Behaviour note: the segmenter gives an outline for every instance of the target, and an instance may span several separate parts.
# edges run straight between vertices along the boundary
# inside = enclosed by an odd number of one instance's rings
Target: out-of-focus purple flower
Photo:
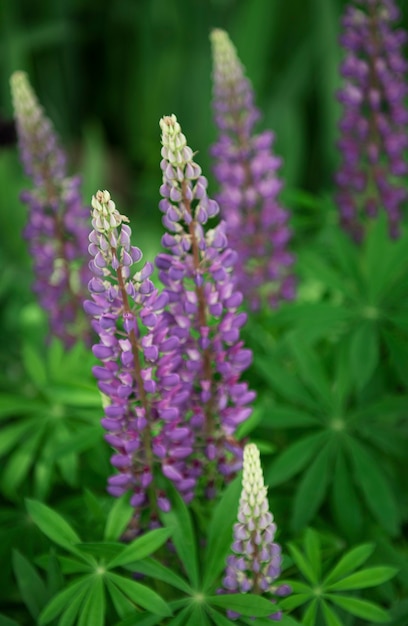
[[[160,122],[162,133],[161,167],[163,174],[160,208],[164,214],[163,223],[168,232],[162,237],[162,244],[168,251],[157,256],[156,263],[168,302],[168,321],[173,339],[179,341],[180,353],[177,368],[183,385],[181,395],[184,402],[184,427],[193,429],[196,436],[194,462],[189,465],[187,474],[179,472],[180,480],[192,489],[186,499],[192,499],[194,484],[205,463],[205,481],[208,497],[214,494],[222,480],[240,469],[242,461],[242,449],[233,436],[238,426],[251,415],[250,404],[256,395],[240,379],[242,373],[250,364],[252,355],[240,339],[240,329],[246,320],[246,314],[239,311],[243,296],[237,288],[235,273],[237,253],[228,247],[225,221],[212,228],[207,228],[208,221],[219,213],[218,203],[207,196],[207,181],[193,157],[176,117],[164,116]]]
[[[149,505],[150,521],[156,517],[158,507],[166,512],[169,508],[169,501],[160,489],[160,474],[165,474],[184,494],[184,485],[180,484],[179,475],[184,472],[185,459],[192,453],[192,434],[190,428],[184,425],[184,416],[180,408],[183,404],[183,386],[178,373],[178,341],[170,332],[167,315],[164,311],[168,301],[167,293],[158,293],[150,279],[154,265],[147,263],[135,273],[133,267],[142,257],[141,251],[131,244],[131,230],[126,217],[119,214],[107,191],[98,191],[92,200],[92,231],[89,237],[90,268],[93,275],[88,287],[93,300],[87,300],[84,305],[86,312],[93,318],[92,325],[99,337],[99,342],[93,346],[93,353],[103,363],[92,368],[101,392],[107,397],[102,424],[107,432],[105,438],[116,451],[110,461],[119,472],[109,479],[108,491],[115,496],[131,491],[131,503],[135,509],[135,523],[143,510]]]
[[[244,449],[242,487],[238,513],[238,523],[234,524],[232,550],[233,554],[228,557],[223,583],[224,593],[242,593],[251,592],[257,594],[273,594],[277,596],[288,595],[291,591],[287,584],[279,586],[274,583],[280,574],[281,566],[281,548],[274,540],[276,529],[269,507],[267,497],[267,490],[264,484],[259,451],[255,444],[247,444]],[[271,613],[270,618],[277,621],[281,618],[281,611]],[[233,619],[240,616],[236,612],[228,611],[229,617]]]
[[[408,93],[407,74],[408,64],[402,53],[402,46],[407,40],[407,33],[393,26],[400,16],[394,0],[355,0],[353,4],[349,4],[344,15],[341,42],[346,54],[340,70],[345,82],[337,97],[343,106],[343,112],[340,124],[340,139],[338,144],[341,155],[341,165],[336,176],[337,190],[336,199],[339,207],[341,224],[358,243],[364,237],[364,216],[374,217],[382,207],[386,210],[391,237],[398,237],[401,218],[401,206],[407,199],[407,193],[401,179],[407,176],[406,152],[408,145],[408,111],[406,103]]]
[[[294,259],[288,248],[291,233],[288,223],[288,212],[280,205],[279,196],[282,185],[277,173],[282,161],[271,152],[275,136],[269,130],[255,135],[254,127],[260,115],[254,104],[254,96],[252,87],[237,56],[236,50],[225,31],[216,28],[211,34],[213,53],[213,74],[214,90],[213,107],[219,134],[218,139],[211,152],[215,160],[214,172],[220,186],[220,192],[217,197],[221,210],[221,214],[227,223],[227,233],[230,246],[237,252],[236,272],[238,287],[243,294],[247,305],[254,310],[258,310],[264,300],[274,307],[283,299],[292,299],[295,294],[295,282],[292,270]]]
[[[23,192],[21,198],[29,207],[28,222],[24,232],[33,261],[35,278],[33,288],[41,306],[47,312],[50,328],[50,335],[59,337],[68,348],[80,337],[90,344],[90,329],[82,308],[90,275],[87,263],[87,253],[89,226],[88,209],[83,206],[80,190],[80,178],[68,177],[65,158],[50,120],[46,117],[30,85],[25,72],[15,72],[11,78],[11,86],[21,159],[26,173],[32,179],[34,186],[32,190]]]

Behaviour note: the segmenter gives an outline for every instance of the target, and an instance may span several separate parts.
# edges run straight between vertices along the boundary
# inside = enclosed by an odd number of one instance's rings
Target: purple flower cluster
[[[26,174],[32,179],[34,186],[32,190],[23,192],[21,198],[29,207],[28,222],[24,232],[34,264],[35,281],[33,287],[41,306],[47,313],[50,326],[50,335],[59,337],[68,348],[80,337],[90,344],[90,328],[83,314],[82,305],[90,275],[86,264],[89,226],[88,209],[82,205],[79,177],[67,177],[66,160],[51,123],[46,117],[24,73],[17,72],[12,75],[11,84],[20,152]]]
[[[160,190],[163,197],[159,206],[164,215],[163,222],[168,231],[162,238],[162,244],[168,251],[157,256],[156,263],[169,303],[167,308],[172,336],[178,340],[180,353],[178,368],[185,395],[184,416],[195,437],[195,449],[194,462],[190,469],[194,479],[202,472],[202,465],[206,467],[204,481],[209,496],[217,489],[217,481],[231,475],[242,466],[242,449],[233,437],[238,425],[248,418],[252,410],[249,405],[256,396],[240,378],[242,373],[250,364],[252,356],[239,339],[240,329],[246,320],[246,314],[238,311],[243,298],[237,287],[234,270],[238,254],[228,247],[225,221],[212,228],[206,228],[207,221],[219,213],[218,203],[207,197],[207,181],[193,158],[193,152],[188,146],[176,117],[172,115],[162,118],[160,124],[162,132],[162,161],[163,183]]]
[[[291,271],[294,259],[288,248],[291,232],[288,223],[288,213],[280,204],[278,197],[282,184],[277,174],[282,161],[272,153],[274,134],[268,131],[254,135],[253,128],[259,117],[259,112],[254,103],[253,89],[237,56],[236,51],[226,32],[217,29],[212,32],[214,96],[213,105],[219,137],[211,152],[215,160],[214,172],[220,186],[220,192],[217,198],[221,208],[222,215],[227,222],[229,243],[238,255],[235,269],[238,287],[242,292],[249,307],[254,310],[258,310],[264,300],[274,307],[283,299],[294,299],[295,281]]]
[[[184,472],[185,460],[192,452],[192,440],[189,428],[184,426],[179,407],[185,400],[178,370],[178,339],[171,335],[165,310],[168,300],[167,293],[159,293],[150,279],[153,269],[152,263],[146,263],[140,271],[134,273],[131,267],[143,257],[141,251],[131,244],[131,228],[126,224],[127,218],[119,214],[107,191],[98,191],[92,200],[93,214],[89,251],[92,257],[90,264],[93,276],[88,286],[93,299],[85,302],[84,309],[93,318],[92,325],[99,337],[99,343],[93,346],[93,353],[103,363],[92,368],[100,390],[107,398],[102,424],[107,431],[105,438],[115,450],[110,462],[119,472],[109,479],[108,492],[117,497],[128,491],[132,493],[131,500],[137,519],[148,504],[154,518],[158,507],[168,511],[169,503],[163,492],[158,489],[157,468],[176,483],[181,493],[188,491],[191,485],[176,479],[172,467],[175,462],[180,473]]]
[[[386,210],[391,237],[398,237],[401,218],[401,205],[407,200],[407,193],[401,179],[407,175],[408,169],[405,159],[408,143],[408,110],[406,104],[408,89],[406,77],[408,65],[402,54],[402,46],[407,40],[407,33],[393,27],[400,15],[393,0],[356,0],[347,7],[343,21],[343,33],[340,42],[347,53],[340,69],[345,82],[337,97],[343,105],[343,113],[340,123],[341,137],[339,143],[342,158],[341,165],[336,177],[337,187],[337,200],[342,225],[356,241],[361,241],[364,235],[363,216],[375,217],[382,207]]]
[[[275,586],[274,582],[280,574],[281,562],[281,547],[273,541],[276,530],[272,515],[269,511],[267,496],[267,490],[264,484],[259,451],[255,444],[247,444],[244,449],[243,466],[242,489],[238,514],[238,522],[234,526],[234,537],[232,545],[232,554],[228,557],[223,586],[227,593],[244,593],[249,592],[261,594],[272,593],[278,596],[288,595],[291,591],[288,585]],[[273,620],[279,621],[282,615],[281,611],[275,611],[269,616]],[[239,617],[239,613],[228,611],[228,616],[233,619]]]

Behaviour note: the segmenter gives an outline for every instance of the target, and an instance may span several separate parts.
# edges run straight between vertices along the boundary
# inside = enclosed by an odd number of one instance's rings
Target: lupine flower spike
[[[131,492],[131,503],[135,508],[135,527],[157,521],[157,509],[169,510],[169,502],[159,487],[161,472],[174,480],[171,464],[176,458],[179,472],[184,472],[184,460],[192,451],[190,431],[181,425],[179,406],[183,399],[180,378],[176,371],[178,364],[178,341],[170,333],[166,316],[163,312],[168,300],[167,293],[159,294],[150,279],[154,266],[148,262],[136,273],[132,267],[142,259],[141,250],[131,244],[131,231],[127,218],[119,213],[108,191],[98,191],[92,199],[92,224],[94,229],[89,236],[91,260],[90,267],[94,276],[88,284],[92,299],[85,302],[85,311],[94,318],[92,324],[101,341],[92,348],[94,353],[103,363],[92,368],[100,390],[107,398],[102,426],[108,431],[105,438],[116,451],[110,460],[119,473],[109,479],[108,492],[117,497],[126,492]],[[143,510],[148,514],[148,520],[139,520]],[[185,486],[179,481],[175,481],[182,492]]]
[[[45,115],[30,85],[25,72],[15,72],[11,78],[11,86],[21,158],[27,175],[31,178],[34,186],[32,190],[23,192],[21,198],[29,207],[28,221],[24,234],[29,243],[29,248],[34,264],[35,281],[33,288],[42,307],[48,315],[51,336],[59,337],[68,348],[80,337],[90,344],[90,328],[83,311],[82,305],[90,275],[87,264],[88,226],[89,216],[88,209],[83,206],[80,191],[80,178],[67,176],[66,156],[60,146],[51,122]]]
[[[267,495],[267,490],[264,483],[259,451],[255,444],[247,444],[244,449],[242,487],[238,513],[238,522],[234,526],[232,549],[233,554],[228,557],[226,570],[223,581],[224,593],[247,593],[262,594],[280,596],[288,595],[290,589],[287,584],[278,586],[275,582],[280,573],[281,563],[281,548],[274,540],[276,526],[273,521],[273,517],[269,510]],[[275,611],[269,616],[273,620],[279,621],[282,615],[280,611]],[[233,619],[240,616],[235,611],[228,611],[228,616]],[[275,602],[272,596],[271,603]]]
[[[216,492],[216,482],[232,476],[242,465],[242,450],[234,438],[235,431],[240,423],[249,417],[251,410],[250,405],[255,395],[240,378],[243,371],[249,366],[252,356],[239,339],[240,329],[246,320],[246,313],[238,311],[243,297],[237,287],[235,277],[236,252],[229,248],[225,231],[227,226],[223,220],[213,228],[207,228],[207,222],[219,213],[218,203],[207,196],[207,181],[197,163],[175,116],[164,116],[160,122],[162,133],[162,161],[163,183],[161,187],[162,199],[159,206],[164,215],[163,222],[168,231],[162,238],[162,244],[169,252],[157,255],[156,264],[169,301],[168,310],[172,336],[178,340],[180,347],[180,360],[178,367],[185,395],[184,419],[195,435],[195,455],[188,477],[180,473],[174,460],[175,477],[191,480],[192,486],[206,464],[205,481],[208,496]]]
[[[226,32],[216,28],[212,33],[214,98],[213,103],[216,124],[219,132],[218,139],[211,152],[215,160],[214,172],[221,189],[217,197],[221,209],[221,213],[228,225],[227,234],[230,245],[238,254],[236,268],[238,287],[243,293],[246,304],[253,310],[259,309],[263,300],[274,307],[282,299],[293,299],[295,283],[292,273],[293,255],[287,250],[291,234],[288,224],[288,212],[282,207],[278,197],[283,184],[277,174],[282,160],[272,153],[274,134],[268,130],[256,135],[253,128],[261,115],[254,104],[253,89],[245,74],[235,49]]]
[[[343,20],[343,33],[340,42],[347,53],[340,69],[345,83],[338,96],[344,108],[340,124],[340,134],[339,146],[342,158],[341,165],[336,177],[337,187],[337,202],[339,207],[341,224],[358,243],[364,237],[364,216],[375,217],[380,209],[386,210],[390,235],[395,238],[399,236],[402,204],[407,201],[407,192],[402,181],[408,172],[406,153],[408,146],[408,111],[406,103],[408,92],[407,74],[408,64],[402,53],[402,47],[407,40],[407,32],[393,28],[400,15],[394,0],[356,0],[347,7]]]

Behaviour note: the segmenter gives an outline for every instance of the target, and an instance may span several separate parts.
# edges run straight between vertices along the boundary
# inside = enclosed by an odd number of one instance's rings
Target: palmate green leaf
[[[74,545],[82,553],[89,554],[97,558],[101,558],[108,561],[119,555],[124,549],[123,543],[115,542],[90,542],[84,543],[85,542]]]
[[[84,576],[77,580],[51,599],[40,615],[39,622],[39,626],[44,626],[53,620],[65,610],[65,607],[69,607],[74,600],[78,597],[78,594],[86,594],[91,584],[91,580],[89,576]]]
[[[104,584],[102,576],[95,575],[93,579],[86,598],[81,608],[78,622],[78,626],[88,626],[92,623],[92,626],[104,626],[105,620],[105,601]]]
[[[187,582],[172,570],[151,558],[147,558],[140,561],[130,564],[131,570],[141,573],[154,579],[161,580],[182,591],[190,595],[193,593],[193,590]]]
[[[230,620],[222,614],[213,608],[208,606],[207,609],[210,617],[213,623],[217,626],[231,626],[231,620]]]
[[[13,568],[15,576],[17,580],[18,587],[23,600],[33,618],[36,619],[47,601],[48,596],[45,584],[35,569],[25,557],[17,550],[13,550]]]
[[[235,611],[245,616],[254,617],[262,617],[270,615],[274,610],[278,611],[279,609],[278,605],[270,603],[271,601],[261,596],[248,593],[246,594],[233,594],[210,596],[206,598],[208,604],[218,607]]]
[[[279,316],[278,312],[278,321],[282,321],[295,330],[297,336],[301,336],[305,342],[311,344],[322,337],[326,337],[331,332],[339,332],[350,320],[351,314],[344,306],[331,304],[326,302],[318,302],[308,303],[294,302],[290,308],[285,308]]]
[[[294,499],[292,525],[295,530],[299,530],[311,520],[319,508],[325,496],[331,475],[331,466],[333,462],[334,441],[330,441],[325,444],[316,456],[314,460],[304,474],[300,482]]]
[[[325,620],[326,626],[343,626],[342,622],[340,620],[335,612],[331,609],[330,605],[323,600],[321,604],[321,607],[323,614]]]
[[[326,577],[324,581],[324,585],[325,587],[333,582],[341,579],[355,570],[366,561],[373,552],[375,547],[375,545],[371,543],[365,543],[367,544],[362,544],[352,549],[345,554]]]
[[[308,559],[299,549],[299,548],[292,543],[289,543],[288,547],[290,554],[297,567],[302,574],[311,584],[317,583],[315,570],[314,565],[311,564]]]
[[[11,394],[4,393],[0,393],[0,420],[4,418],[13,417],[24,415],[30,415],[34,413],[40,414],[45,410],[47,410],[48,405],[41,400],[36,398],[28,398]]]
[[[59,427],[58,431],[59,437],[53,448],[52,454],[49,455],[49,460],[53,462],[58,461],[60,465],[61,459],[69,455],[78,454],[98,444],[101,439],[102,431],[100,426],[93,426],[81,425],[77,432],[73,433],[66,429]]]
[[[389,616],[388,612],[372,602],[353,597],[343,596],[331,594],[326,594],[325,597],[335,604],[353,615],[373,622],[380,623],[389,621]]]
[[[200,604],[193,604],[192,607],[191,613],[183,624],[186,626],[212,626],[206,613],[203,606]]]
[[[164,617],[173,614],[168,604],[155,592],[144,585],[132,580],[131,580],[110,572],[106,575],[112,583],[116,586],[130,599],[137,605],[151,612]]]
[[[47,537],[59,545],[70,551],[76,552],[74,544],[80,543],[80,538],[74,530],[62,516],[41,502],[26,499],[26,506],[30,516],[34,522]]]
[[[115,499],[114,503],[107,517],[104,533],[104,539],[112,541],[118,540],[126,528],[134,512],[134,508],[130,506],[128,494],[125,494],[119,498]]]
[[[90,569],[90,565],[81,561],[58,555],[58,562],[60,563],[62,572],[65,574],[80,573],[89,573]]]
[[[397,534],[400,522],[398,508],[391,488],[384,474],[378,466],[378,460],[374,458],[365,446],[354,439],[349,438],[347,441],[352,463],[354,468],[354,477],[362,492],[368,508],[376,519],[387,531],[392,536]]]
[[[286,597],[280,600],[280,607],[284,610],[292,610],[299,607],[309,601],[314,597],[313,591],[311,589],[309,593],[304,593],[298,594],[291,596]]]
[[[28,375],[31,379],[35,386],[41,389],[47,385],[48,377],[45,364],[39,353],[32,345],[25,343],[22,348],[22,354],[24,367]]]
[[[338,591],[360,589],[379,585],[385,582],[394,576],[398,571],[396,568],[384,566],[378,566],[364,569],[346,577],[325,587],[328,591]]]
[[[360,499],[356,492],[350,472],[343,451],[339,450],[336,458],[331,495],[335,519],[345,536],[350,537],[354,539],[360,536],[363,530],[364,519]]]
[[[277,459],[272,462],[265,474],[266,483],[271,487],[284,482],[302,470],[313,457],[315,457],[316,453],[329,438],[328,432],[319,432],[308,435],[294,443],[281,453]]]
[[[360,323],[351,336],[350,355],[350,366],[357,389],[362,390],[373,374],[379,360],[379,344],[378,331],[374,321],[367,320]]]
[[[208,543],[205,555],[205,566],[203,577],[203,587],[205,591],[216,581],[218,577],[225,567],[226,558],[231,549],[231,545],[233,537],[233,525],[237,520],[239,500],[241,489],[241,476],[237,476],[228,486],[214,510],[208,529]]]
[[[150,555],[163,545],[173,534],[173,528],[160,528],[144,534],[140,537],[137,538],[125,547],[122,552],[113,558],[108,564],[108,568],[110,569],[115,567],[127,565],[135,561],[141,560]]]
[[[271,626],[273,623],[270,618],[260,618],[258,617],[254,623],[250,618],[242,620],[239,620],[250,626]],[[304,626],[297,621],[292,617],[284,613],[279,621],[279,626]],[[234,622],[228,621],[229,626]]]
[[[145,612],[137,613],[134,608],[133,614],[128,616],[116,626],[154,626],[157,624],[162,623],[163,618],[159,615],[153,615],[149,612]],[[181,626],[183,626],[183,621],[179,619],[180,614],[183,618],[191,611],[191,598],[169,602],[169,605],[173,612],[178,614],[166,621],[166,626],[174,625],[178,619]],[[177,613],[180,608],[182,611]]]
[[[320,281],[325,285],[340,292],[342,294],[354,298],[356,295],[352,286],[345,280],[341,272],[336,269],[323,258],[322,255],[308,250],[309,251],[302,251],[299,255],[299,265],[302,269],[302,272],[312,276]]]
[[[31,437],[31,431],[35,430],[36,424],[31,423],[28,419],[22,422],[13,423],[7,426],[3,426],[1,431],[0,446],[0,456],[7,454],[10,450],[22,441]]]
[[[179,494],[168,481],[166,489],[171,495],[172,508],[168,513],[161,512],[160,516],[164,526],[172,530],[172,541],[179,557],[194,588],[198,588],[199,572],[196,540],[191,517],[186,505]]]

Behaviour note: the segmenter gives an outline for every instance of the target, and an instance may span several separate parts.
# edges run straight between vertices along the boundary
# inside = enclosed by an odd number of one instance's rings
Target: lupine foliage
[[[406,63],[397,0],[349,0],[342,21],[330,10],[336,0],[312,3],[319,22],[303,49],[301,25],[290,18],[280,45],[289,59],[293,43],[297,62],[280,64],[281,82],[274,69],[277,35],[267,30],[282,18],[280,5],[262,1],[238,12],[234,3],[225,3],[236,49],[226,32],[216,28],[200,57],[193,46],[218,22],[193,21],[191,5],[184,8],[191,55],[168,56],[160,68],[156,45],[146,57],[145,72],[135,72],[117,109],[117,87],[67,74],[87,94],[92,82],[92,106],[115,108],[119,126],[126,119],[123,147],[131,177],[136,163],[137,200],[130,201],[132,183],[119,173],[121,162],[96,127],[85,128],[79,170],[88,195],[81,196],[77,179],[68,178],[63,152],[50,120],[67,135],[67,114],[51,80],[42,90],[49,113],[45,114],[22,72],[13,75],[13,96],[23,165],[34,183],[22,209],[16,199],[27,185],[11,151],[0,158],[0,183],[10,209],[2,225],[4,271],[0,283],[4,377],[0,384],[0,507],[0,625],[190,626],[263,625],[280,621],[283,626],[407,625],[408,619],[407,525],[408,245],[406,230]],[[319,76],[319,98],[330,104],[323,111],[324,135],[303,135],[294,112],[315,74]],[[166,26],[158,38],[164,44],[179,15],[170,2],[142,3],[137,28],[148,37],[148,19]],[[340,169],[335,173],[335,81],[342,109],[337,131]],[[105,55],[120,77],[126,84],[127,56],[110,57],[111,46]],[[189,90],[177,104],[176,63]],[[108,24],[134,28],[115,7]],[[242,43],[252,31],[252,47],[243,64],[239,58]],[[174,99],[165,103],[178,114],[164,116],[161,88]],[[211,98],[216,120],[210,134],[199,116],[211,118]],[[343,46],[344,56],[334,80],[334,56]],[[31,260],[16,228],[25,229]],[[301,111],[305,119],[312,114],[311,100]],[[341,31],[340,47],[332,33],[336,23]],[[194,154],[177,120],[200,153]],[[213,95],[208,86],[213,51]],[[115,203],[104,188],[113,182]],[[273,87],[267,99],[261,79]],[[37,299],[28,290],[33,274]],[[316,166],[319,150],[329,157]],[[6,21],[11,29],[15,8]],[[293,188],[300,179],[306,189]]]

